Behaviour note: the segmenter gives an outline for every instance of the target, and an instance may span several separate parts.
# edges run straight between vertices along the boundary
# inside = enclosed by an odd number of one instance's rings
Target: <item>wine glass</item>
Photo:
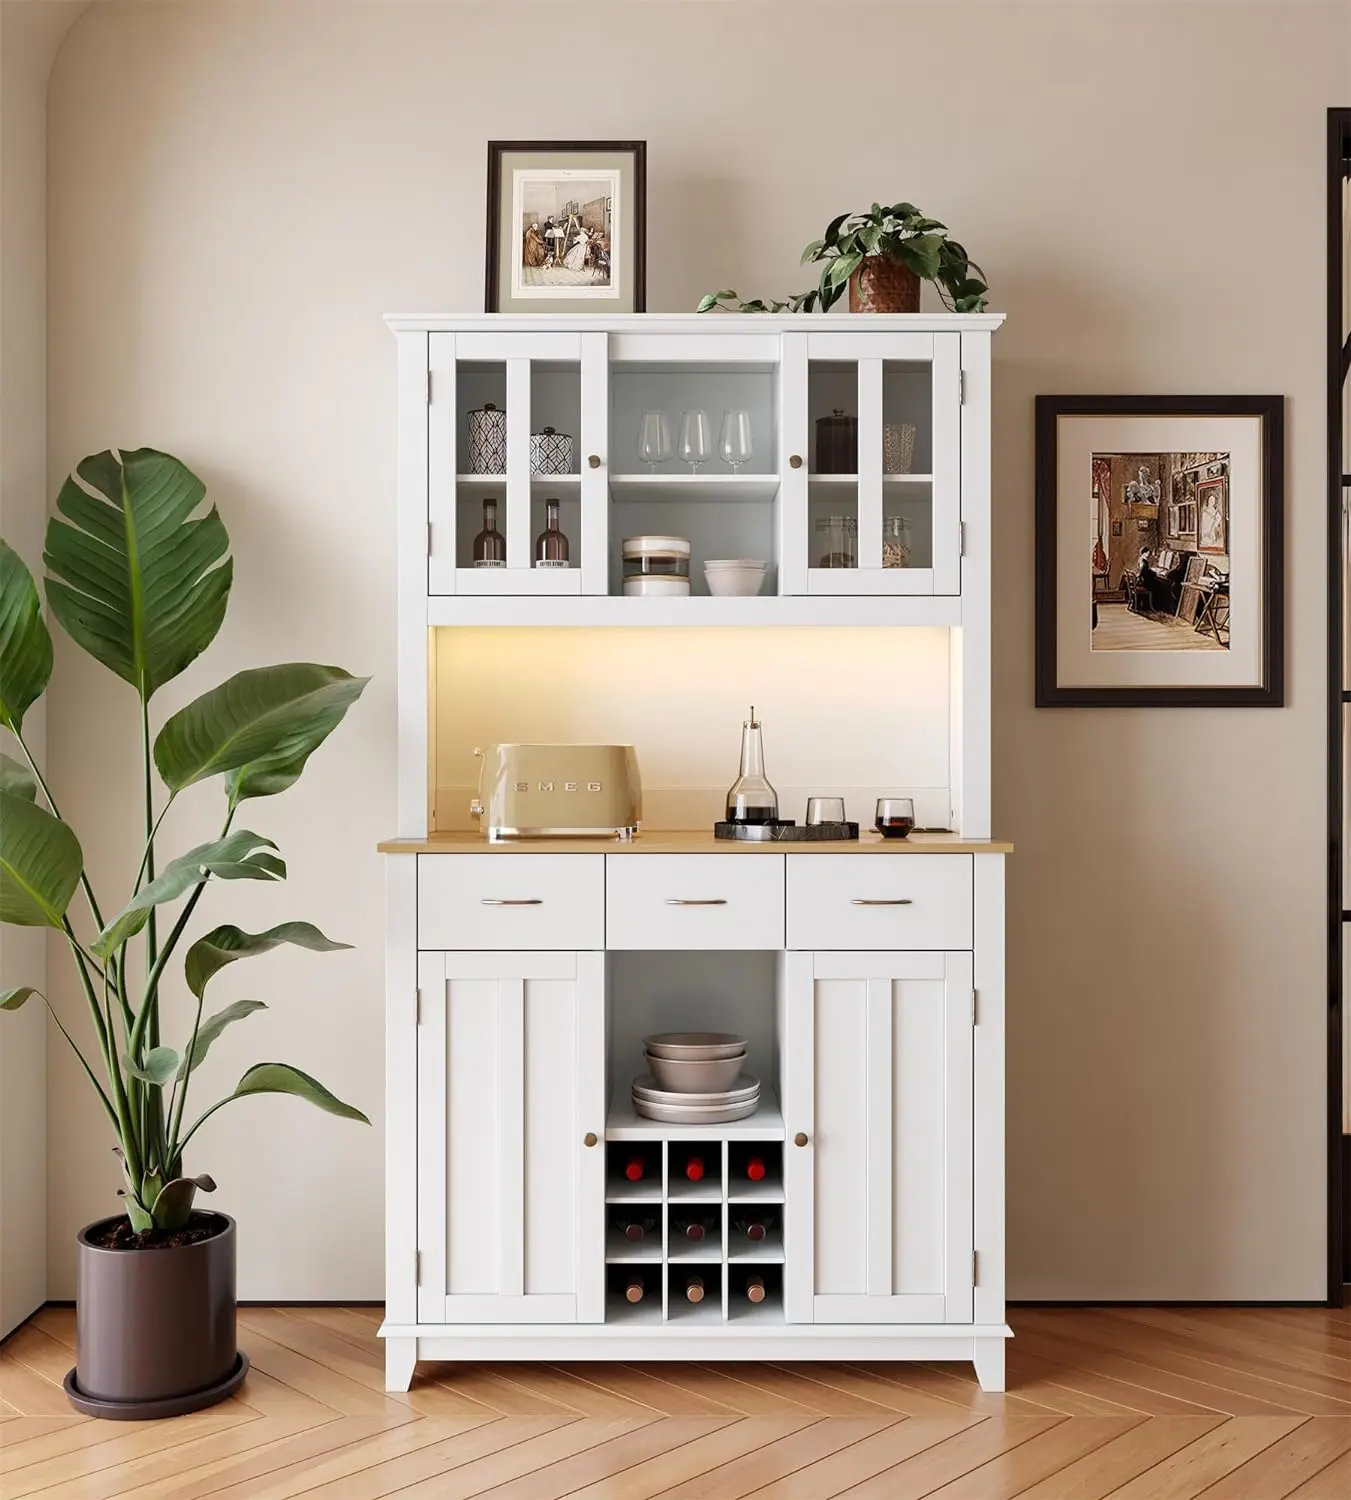
[[[706,413],[701,410],[687,410],[682,413],[678,449],[679,459],[690,466],[692,475],[697,473],[700,464],[708,461],[711,456],[710,428]]]
[[[753,452],[752,433],[749,413],[744,410],[729,409],[724,412],[720,434],[719,457],[731,467],[734,474],[738,473],[741,466],[751,458]]]
[[[651,473],[655,475],[657,464],[666,462],[671,456],[671,437],[669,424],[664,413],[657,411],[648,411],[643,414],[640,427],[639,450],[640,461],[649,463]]]

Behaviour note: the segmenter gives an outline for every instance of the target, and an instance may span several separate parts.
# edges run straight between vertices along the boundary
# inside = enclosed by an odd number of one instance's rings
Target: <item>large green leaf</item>
[[[245,1073],[234,1091],[223,1103],[252,1094],[271,1093],[285,1093],[304,1099],[329,1113],[370,1124],[369,1119],[363,1112],[337,1098],[313,1077],[289,1065],[277,1063],[262,1063],[254,1066]]]
[[[50,677],[53,656],[51,639],[42,616],[41,604],[31,573],[17,553],[0,539],[0,723],[17,735],[20,731],[24,715],[44,690]]]
[[[0,1010],[14,1011],[19,1009],[30,997],[42,993],[32,986],[23,985],[0,991]]]
[[[82,870],[82,851],[74,832],[56,817],[23,797],[8,791],[0,791],[0,921],[14,925],[59,927]]]
[[[238,959],[265,953],[287,944],[318,952],[337,951],[351,946],[327,938],[316,926],[294,920],[256,934],[247,933],[235,925],[221,925],[192,944],[184,959],[185,976],[191,992],[200,999],[208,980],[222,968]]]
[[[196,1191],[215,1192],[216,1182],[207,1173],[194,1177],[182,1177],[171,1179],[159,1190],[150,1213],[155,1228],[162,1230],[171,1230],[180,1228],[187,1223],[191,1212]]]
[[[180,1058],[175,1050],[166,1046],[158,1046],[147,1052],[143,1065],[138,1065],[124,1056],[123,1062],[128,1073],[138,1080],[158,1086],[166,1084],[179,1070]]]
[[[198,846],[170,862],[155,880],[148,883],[102,931],[92,946],[97,955],[104,958],[144,927],[154,907],[177,898],[209,878],[269,880],[285,878],[285,863],[266,851],[277,848],[273,841],[246,830],[239,830],[218,840]]]
[[[32,802],[36,801],[37,788],[35,779],[28,767],[8,755],[0,753],[0,790]]]
[[[107,450],[84,459],[62,487],[56,504],[61,517],[50,520],[46,541],[47,595],[53,614],[75,641],[137,690],[143,701],[183,670],[212,642],[223,619],[232,578],[228,533],[214,508],[193,520],[206,494],[202,482],[177,459],[151,448],[125,452]]]
[[[354,677],[338,668],[306,663],[292,663],[243,671],[190,703],[168,720],[155,741],[154,758],[164,781],[174,792],[216,773],[235,772],[229,789],[232,805],[246,796],[268,795],[285,789],[299,776],[309,755],[322,743],[362,691],[368,679]]]
[[[240,1000],[227,1005],[203,1022],[199,1028],[190,1056],[186,1056],[176,1071],[180,1081],[190,1075],[201,1063],[215,1040],[229,1024],[267,1007],[264,1002],[252,1000]]]

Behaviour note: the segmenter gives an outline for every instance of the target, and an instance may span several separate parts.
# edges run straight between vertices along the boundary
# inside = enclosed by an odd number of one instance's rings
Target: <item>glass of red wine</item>
[[[912,798],[896,797],[884,797],[877,799],[875,826],[885,839],[902,839],[907,838],[915,825],[914,805]]]

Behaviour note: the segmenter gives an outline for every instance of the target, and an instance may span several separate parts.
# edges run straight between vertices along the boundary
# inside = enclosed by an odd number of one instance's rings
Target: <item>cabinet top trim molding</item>
[[[387,314],[385,320],[392,332],[457,332],[536,333],[555,331],[580,331],[670,333],[707,332],[711,330],[734,335],[795,332],[809,333],[832,332],[868,333],[925,332],[994,332],[1005,322],[1003,313],[973,314],[805,314],[793,315],[747,314],[646,313],[619,315],[539,315],[528,317],[499,314]]]
[[[612,855],[693,854],[763,855],[860,854],[890,856],[936,854],[1010,854],[1015,847],[1010,842],[964,838],[954,833],[914,834],[904,841],[888,841],[875,834],[862,834],[858,841],[813,843],[803,842],[757,844],[715,839],[711,833],[698,831],[645,831],[631,841],[597,838],[578,839],[556,838],[489,842],[480,832],[447,830],[421,838],[390,839],[379,843],[378,852],[391,854],[448,853],[525,854],[579,853]]]

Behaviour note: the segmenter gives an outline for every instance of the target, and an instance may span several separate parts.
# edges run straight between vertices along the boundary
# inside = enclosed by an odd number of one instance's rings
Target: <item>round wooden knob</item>
[[[799,454],[794,454],[789,457],[789,464],[792,469],[800,469],[803,464],[803,459]]]
[[[797,1132],[794,1137],[794,1144],[798,1147],[805,1147],[808,1143],[808,1137],[806,1133],[802,1132]]]
[[[598,1144],[598,1136],[593,1132],[588,1132],[584,1137],[584,1145],[589,1148],[594,1147]]]
[[[602,461],[599,455],[591,454],[588,458],[589,468],[596,469],[601,466]]]

